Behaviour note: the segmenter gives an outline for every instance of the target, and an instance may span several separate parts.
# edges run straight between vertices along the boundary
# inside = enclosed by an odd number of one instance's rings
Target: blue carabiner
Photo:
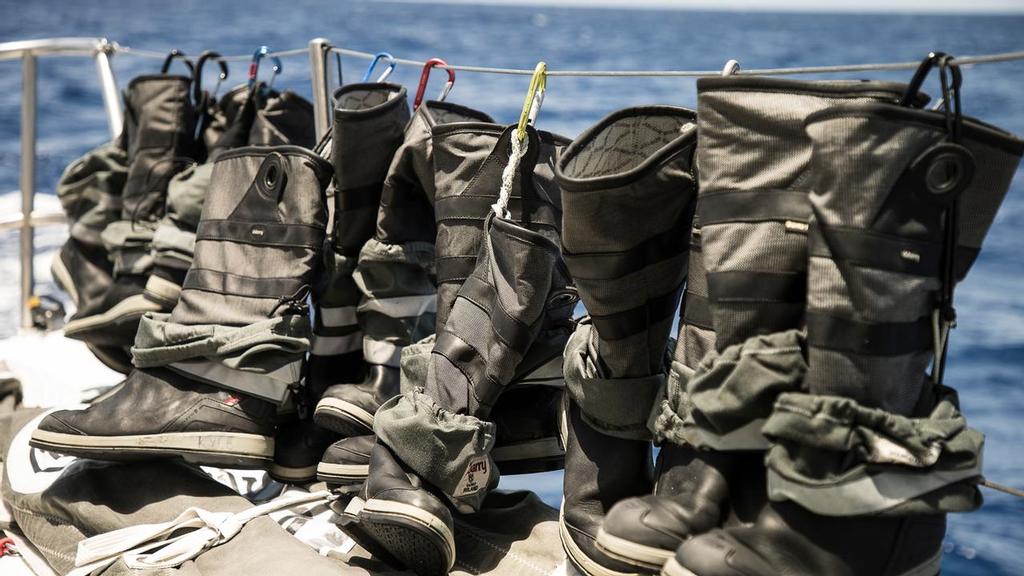
[[[271,55],[269,47],[264,45],[255,50],[250,65],[248,75],[248,88],[251,90],[256,84],[261,60],[265,57],[269,56],[273,64],[273,72],[275,78],[284,69],[281,60],[276,56]],[[272,77],[271,86],[273,81]]]
[[[367,69],[363,77],[362,82],[369,82],[372,74],[376,66],[381,59],[388,59],[388,67],[375,82],[384,82],[396,68],[396,60],[389,52],[379,52],[374,57]]]

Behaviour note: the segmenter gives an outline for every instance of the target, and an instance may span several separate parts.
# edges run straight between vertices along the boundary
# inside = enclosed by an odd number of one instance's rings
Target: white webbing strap
[[[238,513],[212,512],[194,507],[189,508],[170,522],[132,526],[91,537],[79,542],[75,562],[75,567],[67,576],[88,576],[113,564],[121,559],[129,569],[159,569],[174,568],[198,556],[206,550],[231,540],[250,520],[281,510],[318,501],[328,501],[332,496],[327,490],[318,492],[289,494]],[[173,533],[188,529],[192,530],[176,537],[169,537]]]

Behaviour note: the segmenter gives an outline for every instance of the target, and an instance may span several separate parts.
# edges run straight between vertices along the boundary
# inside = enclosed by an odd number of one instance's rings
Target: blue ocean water
[[[304,47],[310,38],[323,35],[340,46],[419,59],[440,56],[453,63],[528,68],[542,58],[554,69],[718,69],[732,57],[748,68],[916,60],[932,49],[967,55],[1023,49],[1021,16],[859,15],[744,13],[439,5],[311,0],[226,2],[213,0],[133,1],[0,0],[0,41],[61,36],[105,36],[124,45],[162,51],[177,47],[191,54],[214,48],[225,54],[246,54],[262,43],[277,49]],[[985,473],[994,481],[1024,486],[1021,415],[1024,410],[1024,388],[1020,384],[1024,358],[1024,247],[1024,177],[1019,173],[971,275],[958,289],[959,326],[953,336],[947,382],[960,390],[963,408],[971,424],[987,434]],[[48,194],[65,164],[108,136],[92,62],[77,58],[53,58],[40,61],[38,189]],[[694,81],[689,79],[551,78],[539,126],[572,137],[610,111],[635,104],[695,105]],[[945,575],[1024,575],[1024,501],[986,491],[986,504],[979,512],[950,517],[944,564]],[[966,68],[964,102],[966,112],[1018,134],[1024,133],[1024,62]],[[528,82],[527,78],[460,73],[450,99],[485,110],[504,122],[516,119]],[[7,89],[0,91],[0,193],[17,188],[19,64],[0,61],[0,75]],[[307,57],[288,58],[276,84],[309,95]],[[560,474],[505,479],[505,486],[529,486],[556,506],[560,495]],[[115,57],[115,69],[123,86],[135,74],[157,71],[160,61],[124,55]],[[0,337],[14,333],[16,302],[6,296],[0,304]],[[0,234],[0,262],[14,260],[16,240],[12,234]],[[359,81],[366,62],[345,58],[344,80]],[[414,86],[420,70],[399,66],[393,79]],[[908,71],[838,76],[907,80]],[[15,294],[16,276],[0,276],[0,294]],[[243,81],[246,66],[234,63],[228,85]],[[46,292],[49,273],[42,266],[36,272]]]

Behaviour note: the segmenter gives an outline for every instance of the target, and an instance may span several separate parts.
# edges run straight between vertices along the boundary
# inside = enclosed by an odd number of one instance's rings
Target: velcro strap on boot
[[[663,433],[675,439],[677,443],[681,440],[694,446],[722,451],[735,450],[761,450],[769,448],[767,440],[761,433],[763,422],[771,412],[774,401],[780,393],[800,390],[807,368],[803,350],[804,334],[797,329],[749,338],[742,343],[728,347],[720,353],[710,352],[700,363],[688,381],[685,399],[690,404],[683,409],[674,406],[677,417],[683,420],[682,428]]]
[[[241,327],[213,325],[187,325],[169,322],[170,315],[153,313],[142,317],[132,352],[134,365],[140,368],[166,366],[219,387],[232,389],[277,402],[283,402],[290,387],[299,382],[305,354],[309,347],[310,338],[308,320],[302,315],[287,315]]]
[[[781,394],[762,431],[775,443],[767,456],[769,498],[775,501],[791,500],[817,514],[832,516],[847,516],[873,514],[898,516],[975,510],[981,503],[976,480],[980,476],[984,435],[968,427],[958,409],[955,390],[939,385],[930,401],[935,403],[927,417],[914,418],[862,406],[850,398],[800,393]]]
[[[386,402],[377,412],[374,419],[374,431],[380,440],[390,448],[400,460],[426,481],[443,492],[460,512],[473,512],[479,509],[488,491],[497,484],[498,472],[490,455],[496,436],[495,425],[471,416],[454,413],[442,408],[429,395],[413,390]]]
[[[672,360],[663,394],[660,395],[651,413],[649,427],[656,442],[661,443],[666,441],[679,445],[687,442],[683,434],[684,424],[692,409],[692,403],[689,398],[687,390],[688,383],[695,371],[678,361]]]
[[[580,407],[584,420],[597,430],[608,435],[623,438],[645,440],[651,437],[647,424],[652,410],[664,385],[665,378],[663,374],[631,378],[605,378],[601,376],[596,350],[596,333],[592,324],[582,321],[567,343],[564,356],[564,372],[566,386],[572,398]]]

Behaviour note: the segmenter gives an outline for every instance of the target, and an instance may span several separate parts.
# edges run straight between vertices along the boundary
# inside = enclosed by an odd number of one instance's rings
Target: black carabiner
[[[222,58],[221,54],[215,51],[210,50],[206,50],[197,59],[194,73],[193,90],[193,101],[198,104],[202,97],[202,74],[205,63],[209,60],[216,60],[219,67],[219,72],[217,86],[211,94],[211,97],[215,96],[218,89],[221,83],[228,78],[229,72],[227,63]]]
[[[180,58],[189,70],[190,76],[195,76],[195,68],[191,60],[187,58],[184,52],[177,49],[173,49],[167,55],[162,65],[160,73],[163,74],[167,74],[173,61]]]

